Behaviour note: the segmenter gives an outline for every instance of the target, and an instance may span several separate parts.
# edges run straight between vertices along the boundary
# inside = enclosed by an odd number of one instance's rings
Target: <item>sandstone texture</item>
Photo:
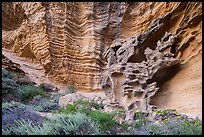
[[[25,72],[24,71],[20,69],[20,65],[11,61],[11,60],[2,54],[2,67],[11,71],[14,71],[19,73],[25,75]]]
[[[66,85],[75,85],[77,90],[93,92],[96,91],[104,91],[113,104],[124,107],[128,113],[133,110],[151,111],[153,105],[163,108],[172,108],[176,109],[180,112],[201,118],[202,112],[202,81],[201,77],[202,47],[202,2],[105,2],[2,2],[2,43],[3,49],[13,53],[17,56],[25,58],[26,60],[39,65],[45,76],[54,83],[58,83]]]
[[[174,53],[168,52],[170,47],[174,46],[176,37],[169,33],[165,33],[164,37],[157,42],[156,50],[153,50],[148,47],[143,51],[145,45],[143,43],[147,39],[149,35],[155,32],[160,28],[161,24],[158,23],[156,27],[152,28],[148,33],[140,34],[139,36],[131,37],[131,39],[121,40],[123,42],[117,43],[119,42],[114,43],[104,54],[104,58],[107,58],[108,62],[106,70],[103,75],[102,86],[105,90],[106,95],[113,103],[117,103],[123,106],[128,113],[132,113],[130,118],[133,118],[135,110],[139,110],[148,113],[152,111],[152,107],[153,106],[149,105],[150,101],[150,97],[154,96],[159,88],[155,86],[157,83],[152,81],[153,77],[157,72],[162,71],[166,71],[163,69],[180,63],[180,60],[174,58]],[[146,55],[145,59],[141,62],[137,59],[138,55],[142,53]],[[162,54],[163,50],[165,52]]]

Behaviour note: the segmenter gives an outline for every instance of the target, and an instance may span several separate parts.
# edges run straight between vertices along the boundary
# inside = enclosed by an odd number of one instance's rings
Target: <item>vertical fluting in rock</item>
[[[25,3],[4,3],[3,8],[5,13],[8,13],[5,11],[11,11],[11,8],[6,8],[6,7],[18,5],[22,8],[24,12],[20,13],[21,14],[26,16],[26,19],[22,21],[22,19],[11,14],[8,19],[4,15],[4,22],[14,20],[21,23],[20,27],[13,31],[12,35],[7,31],[6,27],[11,29],[14,26],[7,26],[3,28],[4,32],[4,40],[5,38],[4,47],[7,48],[13,45],[10,49],[22,57],[30,58],[41,63],[44,67],[45,71],[50,77],[52,80],[67,84],[67,85],[71,84],[76,85],[79,89],[88,90],[100,90],[101,88],[99,85],[102,67],[103,67],[103,62],[101,59],[101,55],[105,47],[108,47],[112,40],[117,38],[121,35],[120,28],[123,13],[125,12],[126,3],[86,3],[58,2],[54,3],[50,2],[35,2],[33,3],[27,2]],[[15,14],[20,14],[19,13],[19,9],[11,12]]]
[[[201,58],[202,40],[201,36],[202,32],[202,2],[110,2],[19,2],[2,2],[2,43],[3,47],[15,53],[19,56],[30,59],[34,62],[41,64],[44,68],[45,72],[53,82],[63,83],[67,85],[71,84],[76,86],[79,90],[90,91],[104,90],[100,83],[102,77],[106,75],[104,71],[111,69],[112,65],[119,62],[124,66],[128,68],[132,65],[132,69],[139,68],[133,65],[152,60],[149,54],[151,52],[156,54],[162,52],[161,56],[178,59],[180,60],[179,70],[173,72],[174,68],[170,67],[169,70],[158,70],[152,71],[148,68],[148,78],[150,72],[155,75],[147,81],[148,84],[156,82],[160,88],[153,98],[153,103],[158,105],[181,108],[181,111],[185,112],[189,105],[193,106],[193,112],[201,114],[200,108],[201,104]],[[119,85],[128,78],[121,71],[121,69],[119,74],[113,73],[112,81],[113,85],[119,80]],[[189,95],[185,99],[192,100],[188,102],[172,99],[172,97],[176,98],[180,93]],[[174,39],[173,44],[169,47],[164,47],[167,38]],[[193,83],[192,87],[185,89],[185,83]],[[160,96],[166,98],[165,102],[156,98]],[[102,55],[108,59],[108,64],[104,61]],[[198,100],[196,103],[190,103],[194,100]],[[109,53],[104,54],[109,48]],[[174,85],[179,82],[179,86]],[[175,54],[167,54],[165,52]],[[196,83],[189,81],[197,81]]]
[[[8,31],[17,29],[21,24],[26,17],[24,13],[25,11],[19,3],[11,3],[3,2],[2,5],[2,18],[3,16],[2,21],[2,29]]]

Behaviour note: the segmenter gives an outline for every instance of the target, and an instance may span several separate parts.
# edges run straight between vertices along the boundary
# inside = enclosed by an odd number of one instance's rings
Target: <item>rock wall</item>
[[[76,85],[79,90],[90,91],[95,91],[102,90],[101,79],[107,67],[112,65],[107,63],[102,57],[110,46],[125,41],[127,47],[121,48],[121,54],[124,50],[124,56],[121,56],[121,62],[132,62],[125,65],[130,67],[132,63],[140,63],[147,58],[148,50],[154,52],[161,50],[158,41],[162,41],[166,33],[176,37],[176,43],[166,49],[170,52],[174,54],[173,59],[180,59],[180,65],[174,65],[164,70],[156,72],[150,76],[148,83],[156,82],[159,89],[152,98],[152,104],[164,107],[176,108],[182,112],[201,116],[201,72],[202,26],[202,6],[201,2],[130,2],[126,3],[122,2],[65,2],[2,2],[2,43],[3,47],[19,55],[42,65],[46,74],[50,77],[51,80],[60,83]],[[128,43],[139,37],[140,38],[141,48],[136,49]],[[114,74],[113,81],[120,83],[127,79],[119,74]],[[192,107],[193,111],[189,112]],[[135,50],[127,50],[131,48]],[[147,54],[143,54],[145,50]],[[136,52],[138,54],[131,55]],[[122,85],[117,87],[120,89]],[[167,41],[164,38],[163,42]]]
[[[124,107],[128,116],[126,120],[130,122],[133,121],[134,111],[141,111],[147,113],[151,112],[153,106],[149,104],[150,102],[150,98],[155,95],[159,88],[158,88],[154,78],[153,77],[157,76],[162,72],[166,71],[166,69],[176,65],[180,63],[179,59],[174,58],[176,52],[172,53],[171,48],[175,45],[177,37],[172,35],[171,33],[166,32],[164,36],[157,43],[156,48],[152,50],[144,44],[148,40],[149,36],[154,34],[163,25],[157,22],[157,24],[152,26],[148,31],[137,36],[125,39],[115,42],[108,48],[104,54],[103,58],[107,60],[107,67],[102,76],[102,86],[105,91],[106,95],[110,99],[112,104]],[[137,58],[140,57],[140,59]]]

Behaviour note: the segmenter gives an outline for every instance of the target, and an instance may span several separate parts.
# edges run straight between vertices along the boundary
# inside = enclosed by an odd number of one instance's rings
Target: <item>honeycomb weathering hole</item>
[[[127,62],[134,63],[141,63],[142,61],[146,61],[146,58],[144,52],[145,51],[141,52],[140,52],[137,54],[134,53],[132,56],[130,56]]]
[[[104,89],[108,96],[114,97],[113,102],[118,103],[123,106],[125,110],[130,111],[135,110],[139,110],[143,112],[149,112],[152,110],[152,106],[153,105],[149,104],[151,98],[155,95],[159,88],[156,84],[160,82],[159,80],[163,81],[168,79],[172,77],[175,73],[174,72],[176,70],[173,66],[180,63],[180,60],[175,58],[173,53],[169,53],[167,52],[163,53],[164,49],[174,46],[174,42],[177,36],[174,36],[170,33],[166,32],[162,38],[158,40],[156,48],[152,49],[148,47],[144,50],[142,46],[146,41],[148,36],[152,33],[152,36],[162,25],[157,24],[156,26],[143,34],[123,40],[123,44],[116,50],[113,49],[113,47],[116,47],[117,43],[113,43],[104,53],[108,65],[105,70],[103,74],[103,78],[102,85],[111,85],[111,91],[107,91],[107,89]],[[143,36],[141,40],[137,41],[139,36]],[[127,109],[131,105],[132,110]],[[172,73],[169,74],[170,70]]]

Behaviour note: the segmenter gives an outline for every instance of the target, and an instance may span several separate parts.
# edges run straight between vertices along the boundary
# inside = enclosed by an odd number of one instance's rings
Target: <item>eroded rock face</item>
[[[49,76],[52,81],[63,83],[67,85],[71,84],[76,86],[80,90],[92,91],[113,89],[109,92],[115,93],[111,99],[117,99],[121,96],[133,96],[139,94],[149,97],[153,94],[151,103],[161,107],[176,108],[181,112],[190,113],[201,116],[201,93],[201,61],[202,25],[201,21],[202,17],[202,4],[199,2],[133,2],[127,3],[121,2],[105,3],[95,2],[53,2],[18,2],[8,3],[4,2],[2,5],[2,27],[2,43],[3,47],[15,53],[19,56],[27,58],[42,65],[46,74]],[[131,99],[126,99],[122,104],[128,106],[133,102]],[[102,77],[110,77],[111,82],[101,82]],[[107,65],[104,59],[107,58]],[[144,100],[149,100],[141,97]]]
[[[11,61],[11,60],[6,57],[7,56],[2,55],[2,68],[3,68],[13,71],[17,72],[21,74],[25,75],[25,73],[21,68],[20,70],[20,65]]]
[[[152,111],[152,107],[149,103],[151,97],[155,95],[159,88],[156,86],[156,82],[148,82],[148,80],[151,80],[153,76],[158,71],[173,65],[179,64],[180,60],[175,58],[174,53],[171,53],[169,49],[175,44],[176,40],[176,36],[174,36],[170,33],[166,32],[163,38],[157,42],[157,45],[155,50],[148,48],[144,49],[144,42],[147,40],[148,36],[155,33],[161,25],[157,23],[157,26],[153,28],[149,31],[138,36],[133,37],[123,40],[119,42],[115,42],[108,48],[103,57],[107,60],[107,67],[103,75],[102,82],[102,86],[105,90],[106,95],[113,103],[117,103],[124,107],[128,114],[127,122],[129,118],[133,118],[135,111],[142,111],[148,113]],[[145,57],[141,63],[137,58],[143,53]]]
[[[20,10],[12,10],[16,14],[24,14],[28,18],[24,20],[17,19],[19,18],[15,16],[10,16],[7,20],[6,13],[3,18],[4,20],[3,25],[6,26],[6,21],[16,20],[22,25],[11,32],[3,26],[3,47],[10,49],[21,57],[25,57],[37,61],[43,65],[45,71],[53,81],[57,81],[62,83],[76,85],[78,89],[87,90],[101,90],[99,83],[100,73],[103,67],[103,62],[101,59],[101,55],[104,49],[113,39],[117,38],[120,33],[120,27],[122,19],[122,15],[125,10],[125,3],[81,3],[63,2],[51,3],[47,2],[43,3],[39,2],[34,3],[26,2],[21,3],[11,3],[14,5],[20,5],[16,8],[23,8],[25,13],[17,12]],[[8,12],[10,11],[9,6],[12,7],[10,3],[3,3],[3,10]],[[6,27],[12,29],[13,27],[8,26]]]

